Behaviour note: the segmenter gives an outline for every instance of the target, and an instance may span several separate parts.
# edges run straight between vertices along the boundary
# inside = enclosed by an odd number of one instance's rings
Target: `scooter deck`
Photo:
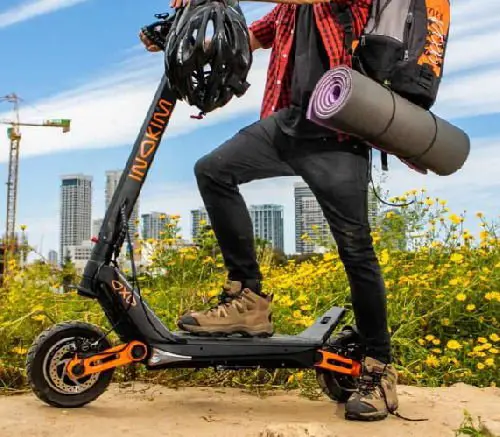
[[[286,335],[276,334],[268,338],[232,336],[224,337],[204,337],[181,332],[172,333],[179,342],[173,343],[163,343],[149,344],[152,352],[147,364],[150,368],[207,367],[232,368],[253,367],[276,368],[286,367],[303,368],[310,368],[318,359],[318,351],[327,341],[345,313],[345,308],[334,307],[328,311],[311,326],[297,335]]]

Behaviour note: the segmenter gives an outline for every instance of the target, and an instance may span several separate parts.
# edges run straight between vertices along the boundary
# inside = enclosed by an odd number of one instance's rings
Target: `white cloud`
[[[86,1],[88,0],[31,0],[33,1],[28,1],[15,6],[3,12],[0,12],[0,29],[6,27],[34,18],[38,16],[54,12],[61,9],[70,7]]]
[[[115,72],[75,89],[35,104],[36,110],[22,107],[21,118],[25,121],[42,121],[40,114],[47,118],[70,118],[72,122],[71,132],[64,134],[58,129],[38,128],[22,128],[22,136],[21,157],[53,153],[63,150],[69,150],[111,147],[118,146],[133,142],[143,121],[161,76],[162,59],[160,55],[141,55],[118,66]],[[223,108],[210,114],[202,121],[190,119],[190,115],[197,114],[197,110],[179,101],[172,118],[166,134],[170,137],[239,116],[243,113],[258,110],[263,94],[263,83],[267,61],[267,53],[261,53],[256,58],[249,80],[252,85],[244,97],[239,99],[235,98]],[[0,161],[6,161],[9,157],[5,148],[0,151]],[[12,113],[0,113],[0,119],[12,118]]]

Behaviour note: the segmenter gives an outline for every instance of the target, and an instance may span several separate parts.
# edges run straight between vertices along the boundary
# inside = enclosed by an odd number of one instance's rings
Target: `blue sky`
[[[133,0],[2,0],[0,7],[0,53],[4,54],[0,74],[0,95],[15,92],[26,101],[21,107],[22,121],[40,121],[47,118],[72,118],[73,132],[64,135],[55,129],[24,128],[19,175],[18,222],[28,225],[30,242],[45,254],[50,249],[57,249],[59,236],[59,187],[61,174],[87,173],[94,177],[93,216],[98,219],[104,212],[104,174],[106,170],[122,168],[161,75],[162,56],[144,52],[136,36],[141,26],[154,20],[154,13],[169,12],[168,0],[151,0],[144,2]],[[472,139],[472,152],[464,168],[452,176],[445,177],[417,175],[391,158],[385,187],[395,196],[411,188],[427,188],[430,195],[446,198],[455,212],[468,211],[470,216],[479,209],[492,218],[498,216],[498,200],[500,157],[500,43],[500,1],[484,0],[479,8],[475,0],[452,0],[452,27],[445,68],[445,75],[435,112],[468,132]],[[245,125],[258,119],[269,53],[263,52],[256,55],[250,79],[252,86],[246,95],[199,122],[188,117],[197,110],[181,103],[177,107],[141,197],[141,213],[156,210],[181,214],[185,236],[189,233],[189,210],[201,205],[192,170],[195,161]],[[279,203],[285,206],[285,247],[288,252],[294,251],[293,232],[293,178],[279,178],[244,185],[242,191],[248,203]],[[8,140],[5,131],[0,130],[0,180],[5,181],[7,177]],[[252,22],[273,6],[259,2],[242,2],[247,19]],[[5,228],[5,188],[0,191],[0,230]],[[7,103],[0,103],[0,119],[12,118],[11,109]],[[477,224],[471,217],[469,226],[474,232]]]

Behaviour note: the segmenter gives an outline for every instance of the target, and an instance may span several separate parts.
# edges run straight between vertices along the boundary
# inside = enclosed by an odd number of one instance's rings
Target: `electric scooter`
[[[127,225],[135,204],[174,110],[177,99],[165,74],[158,87],[106,214],[98,236],[93,238],[94,246],[77,291],[80,296],[97,300],[121,343],[113,346],[102,329],[90,324],[74,321],[57,324],[42,332],[34,341],[28,353],[26,365],[28,380],[33,391],[40,400],[52,406],[64,408],[80,407],[96,400],[107,388],[117,367],[139,363],[149,370],[183,368],[227,370],[262,368],[267,369],[314,369],[320,386],[326,395],[336,402],[345,402],[356,388],[361,369],[362,348],[359,334],[354,326],[346,326],[334,334],[346,312],[346,308],[332,307],[316,320],[313,325],[296,335],[276,335],[265,338],[249,338],[241,335],[204,337],[181,332],[171,332],[154,313],[142,296],[138,285],[131,241]],[[119,268],[118,259],[125,240],[128,245],[132,267],[132,278],[130,282]]]

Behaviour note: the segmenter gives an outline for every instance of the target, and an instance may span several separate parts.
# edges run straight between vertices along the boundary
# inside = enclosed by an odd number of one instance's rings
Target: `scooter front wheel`
[[[114,368],[81,378],[71,378],[67,371],[67,365],[77,353],[99,352],[112,347],[100,329],[90,324],[79,322],[65,322],[54,326],[41,333],[34,341],[28,353],[26,365],[28,380],[35,395],[44,402],[52,406],[63,408],[77,408],[95,400],[106,390],[112,379]]]

